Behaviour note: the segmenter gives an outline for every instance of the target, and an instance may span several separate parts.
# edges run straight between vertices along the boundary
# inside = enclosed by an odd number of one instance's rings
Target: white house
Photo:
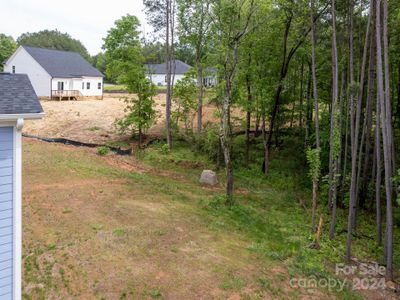
[[[21,132],[25,119],[38,119],[43,117],[44,113],[27,75],[21,74],[14,74],[0,73],[0,300],[21,300],[21,274],[22,222],[21,185],[22,187],[21,168],[22,163],[21,156]]]
[[[146,64],[147,78],[149,79],[157,86],[165,86],[167,83],[167,63],[160,64]],[[179,60],[175,60],[171,67],[175,67],[174,77],[173,86],[179,81],[184,78],[185,74],[193,67]],[[216,83],[215,70],[216,69],[208,68],[207,67],[203,81],[204,86],[215,86]]]
[[[38,97],[53,98],[71,98],[78,99],[84,97],[89,97],[102,98],[103,94],[103,74],[95,68],[78,53],[57,50],[20,46],[12,56],[8,59],[4,65],[4,72],[27,74]]]

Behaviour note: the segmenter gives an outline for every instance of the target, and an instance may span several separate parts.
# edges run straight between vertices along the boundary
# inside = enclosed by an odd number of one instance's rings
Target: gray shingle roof
[[[166,62],[161,64],[148,64],[146,65],[147,69],[148,72],[152,74],[166,74],[167,72]],[[179,60],[175,60],[175,74],[185,74],[191,68],[193,68],[191,66]]]
[[[42,113],[43,111],[42,107],[35,92],[27,75],[25,74],[20,74],[0,73],[0,115],[5,114],[29,114]]]
[[[103,77],[104,75],[83,58],[81,55],[75,52],[71,52],[49,49],[40,48],[36,48],[28,46],[22,46],[52,77],[56,77],[67,78],[87,76],[92,77]]]

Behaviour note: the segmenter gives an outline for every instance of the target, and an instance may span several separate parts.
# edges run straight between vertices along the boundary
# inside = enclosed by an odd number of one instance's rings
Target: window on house
[[[167,76],[165,76],[165,82],[167,82]]]
[[[58,90],[60,91],[64,90],[64,82],[58,82],[57,85]]]
[[[12,66],[12,73],[15,73],[15,66]]]
[[[86,85],[86,89],[90,89],[90,82],[87,82]]]
[[[101,90],[101,82],[99,82],[98,85],[98,89]]]
[[[85,86],[84,82],[82,82],[82,90],[84,90]]]

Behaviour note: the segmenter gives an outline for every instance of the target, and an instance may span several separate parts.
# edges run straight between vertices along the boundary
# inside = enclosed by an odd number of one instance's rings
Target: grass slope
[[[236,205],[230,209],[223,205],[223,175],[220,171],[221,184],[215,188],[203,187],[198,184],[198,176],[203,168],[213,168],[212,164],[203,156],[191,151],[187,145],[178,143],[173,153],[166,153],[161,145],[155,145],[134,157],[97,156],[95,151],[58,145],[53,145],[26,140],[24,152],[24,200],[23,285],[24,299],[76,298],[81,299],[295,299],[356,299],[360,297],[347,290],[340,292],[318,289],[313,291],[290,288],[289,281],[292,277],[313,276],[320,278],[332,278],[332,263],[342,260],[344,234],[332,243],[323,235],[321,251],[317,251],[307,248],[312,238],[309,233],[309,216],[298,202],[308,202],[307,175],[303,174],[304,164],[299,157],[288,158],[291,149],[274,156],[271,175],[267,179],[257,171],[257,163],[252,170],[236,167]],[[365,244],[364,240],[355,240],[355,254],[366,258]]]

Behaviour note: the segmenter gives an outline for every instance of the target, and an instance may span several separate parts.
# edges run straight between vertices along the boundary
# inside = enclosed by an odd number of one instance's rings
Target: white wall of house
[[[102,96],[103,94],[103,78],[101,77],[84,77],[83,76],[81,84],[80,82],[81,91],[84,96]],[[82,89],[82,81],[84,84],[84,89]],[[88,89],[88,85],[89,83],[89,87]]]
[[[52,90],[58,90],[59,82],[64,82],[64,90],[77,90],[81,92],[83,96],[103,96],[103,77],[84,77],[82,78],[52,78]]]
[[[147,75],[147,78],[151,80],[156,86],[166,86],[166,74],[153,74],[151,75]],[[174,85],[180,80],[184,78],[184,75],[182,74],[176,74],[174,80]]]
[[[40,97],[50,97],[51,89],[51,77],[43,68],[40,64],[36,62],[24,48],[20,47],[9,60],[5,63],[4,68],[4,72],[14,73],[27,74],[37,95]]]

